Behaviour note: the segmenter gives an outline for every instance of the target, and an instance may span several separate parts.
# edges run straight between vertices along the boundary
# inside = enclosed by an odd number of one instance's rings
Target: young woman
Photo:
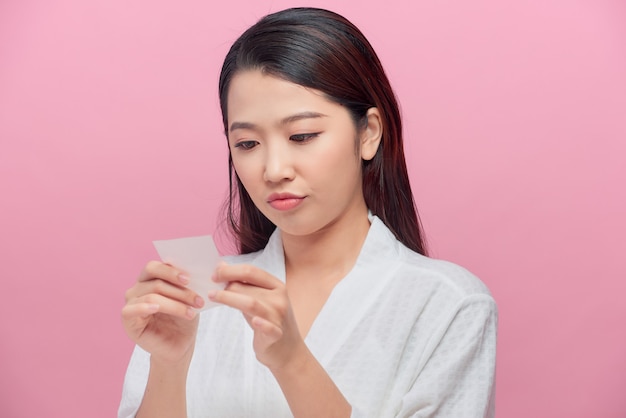
[[[219,94],[230,154],[231,192],[227,215],[242,252],[217,268],[212,280],[226,284],[225,290],[211,292],[208,298],[223,305],[198,314],[192,309],[203,306],[201,297],[185,287],[189,280],[172,266],[150,261],[127,294],[122,316],[126,332],[137,344],[127,372],[119,417],[475,417],[492,416],[497,313],[495,303],[485,286],[469,272],[455,265],[427,257],[407,174],[403,150],[400,114],[390,84],[372,47],[357,28],[341,16],[321,9],[295,8],[269,15],[247,30],[234,44],[225,59],[220,79]]]

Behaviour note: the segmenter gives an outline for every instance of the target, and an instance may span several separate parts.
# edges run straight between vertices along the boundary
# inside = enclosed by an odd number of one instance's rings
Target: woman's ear
[[[383,131],[382,121],[380,113],[376,106],[368,109],[366,116],[367,118],[367,124],[361,133],[360,138],[360,155],[363,160],[371,160],[375,155],[380,144]]]

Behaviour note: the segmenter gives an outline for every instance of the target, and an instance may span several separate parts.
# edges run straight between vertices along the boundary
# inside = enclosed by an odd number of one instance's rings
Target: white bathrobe
[[[465,269],[451,263],[421,256],[403,246],[377,216],[371,216],[371,226],[355,266],[336,286],[306,336],[306,344],[352,406],[352,417],[438,417],[439,418],[494,417],[494,383],[496,348],[497,310],[494,300],[483,283]],[[201,312],[197,341],[188,376],[187,401],[189,418],[212,417],[228,418],[245,417],[292,417],[288,405],[277,383],[268,369],[257,361],[252,346],[252,332],[241,313],[229,307],[221,306]],[[133,417],[141,402],[149,371],[149,354],[136,347],[127,370],[119,413],[120,418]],[[280,234],[276,230],[263,251],[227,258],[228,263],[250,263],[285,281],[285,266]]]

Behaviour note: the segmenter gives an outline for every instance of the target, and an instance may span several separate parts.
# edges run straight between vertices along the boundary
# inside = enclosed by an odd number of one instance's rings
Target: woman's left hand
[[[298,356],[306,354],[307,350],[299,331],[287,292],[285,283],[263,270],[251,265],[230,265],[222,264],[216,270],[213,277],[214,282],[227,284],[224,290],[209,292],[209,299],[230,306],[241,311],[254,332],[254,339],[253,346],[258,360],[272,370],[278,370],[289,366],[298,361]]]

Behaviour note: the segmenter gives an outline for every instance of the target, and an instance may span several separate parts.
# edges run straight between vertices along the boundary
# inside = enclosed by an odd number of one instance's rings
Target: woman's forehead
[[[323,93],[262,72],[258,70],[240,72],[233,79],[229,88],[228,97],[228,119],[231,123],[252,122],[256,119],[272,119],[279,123],[293,122],[301,119],[326,117],[331,116],[337,112],[347,112],[344,108],[326,97]]]

